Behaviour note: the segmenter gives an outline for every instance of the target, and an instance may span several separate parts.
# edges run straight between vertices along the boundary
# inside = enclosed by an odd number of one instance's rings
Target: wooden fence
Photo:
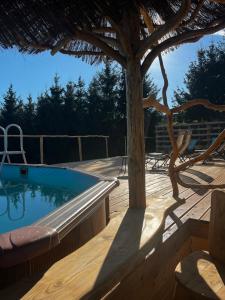
[[[178,123],[174,124],[174,129],[176,136],[177,136],[180,131],[185,130],[190,130],[192,133],[192,139],[194,139],[198,140],[197,146],[198,148],[205,147],[211,144],[214,138],[221,132],[225,129],[225,122],[218,121],[216,122],[207,122],[201,123],[197,122],[191,123]],[[159,152],[168,152],[171,148],[167,132],[167,129],[166,124],[162,124],[164,125],[157,125],[156,128],[156,151]]]
[[[45,140],[49,139],[67,139],[74,140],[74,152],[78,152],[78,161],[82,161],[86,159],[84,154],[85,150],[83,147],[84,139],[92,139],[96,138],[104,140],[104,147],[102,143],[101,145],[105,148],[101,152],[104,156],[100,158],[107,158],[112,155],[112,149],[109,149],[110,147],[109,139],[111,138],[111,145],[117,143],[116,147],[119,146],[120,150],[117,155],[127,155],[127,139],[125,136],[119,137],[121,141],[116,141],[114,137],[107,136],[101,135],[84,135],[80,136],[74,135],[28,135],[24,134],[24,143],[28,139],[35,139],[39,140],[39,163],[43,164],[46,163],[45,154],[47,147]],[[155,144],[152,137],[145,137],[146,149],[147,152],[154,151],[154,146]],[[13,134],[7,136],[10,138],[19,138],[19,135]],[[0,137],[4,138],[2,134]],[[25,149],[26,152],[26,146]],[[66,158],[66,152],[65,155]]]
[[[100,138],[105,140],[105,157],[109,157],[108,146],[108,140],[109,136],[97,135],[88,135],[80,136],[60,135],[23,135],[24,138],[35,138],[39,139],[40,163],[43,164],[44,162],[44,139],[47,138],[64,138],[73,139],[78,142],[79,156],[79,160],[82,161],[83,159],[82,140],[82,139],[87,138]],[[19,138],[19,135],[8,135],[8,137],[13,138]],[[3,136],[4,135],[0,135],[2,138]]]

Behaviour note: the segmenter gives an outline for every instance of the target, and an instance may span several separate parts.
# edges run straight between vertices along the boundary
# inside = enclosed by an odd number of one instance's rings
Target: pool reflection
[[[77,193],[68,189],[62,188],[56,188],[49,185],[40,185],[33,183],[17,181],[8,180],[0,179],[0,233],[2,233],[24,226],[28,225],[34,222],[44,216],[48,213],[51,212],[73,198],[77,195]]]

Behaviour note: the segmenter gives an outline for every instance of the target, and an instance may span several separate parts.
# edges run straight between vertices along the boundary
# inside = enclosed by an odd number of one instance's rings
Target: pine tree
[[[85,84],[83,80],[79,76],[78,81],[75,85],[75,105],[74,124],[76,128],[77,131],[81,134],[85,133],[86,129],[86,121],[88,112],[88,108],[87,106],[88,102],[87,97],[87,93],[85,89]]]
[[[12,123],[15,123],[21,126],[23,125],[22,122],[22,118],[23,104],[21,99],[17,97],[16,93],[14,90],[12,85],[10,85],[6,93],[3,97],[3,100],[1,112],[1,125],[4,127]]]
[[[36,122],[37,132],[40,134],[47,134],[51,132],[51,129],[48,122],[49,118],[49,108],[50,106],[48,100],[48,91],[46,91],[40,95],[37,99],[37,111]]]
[[[24,132],[28,134],[32,134],[35,133],[35,125],[36,111],[36,107],[30,94],[27,99],[27,103],[24,105],[23,118],[23,124]]]
[[[66,134],[75,134],[80,133],[76,130],[78,129],[76,126],[76,117],[75,113],[76,109],[76,97],[75,93],[76,85],[72,82],[71,81],[67,83],[63,96],[64,100],[63,114],[64,120],[64,125]]]
[[[59,76],[56,74],[54,78],[54,82],[53,84],[50,88],[50,93],[48,96],[48,100],[50,104],[50,112],[51,112],[49,121],[51,125],[51,133],[55,134],[64,133],[64,128],[63,123],[64,125],[64,120],[62,112],[63,102],[63,94],[64,90],[61,86],[59,82],[60,80]]]
[[[118,98],[119,96],[117,107],[116,106],[117,114],[117,120],[118,132],[120,132],[122,136],[125,136],[126,134],[126,86],[125,73],[124,69],[120,69],[118,73],[119,74],[118,81]]]
[[[65,131],[64,127],[63,108],[63,94],[64,90],[59,83],[59,79],[58,75],[55,75],[53,85],[38,98],[37,109],[37,126],[40,133],[44,132],[48,134],[61,134]]]
[[[94,123],[93,129],[94,127],[96,132],[104,132],[104,134],[111,134],[116,131],[117,115],[118,110],[117,110],[119,98],[119,76],[116,68],[112,66],[108,61],[102,71],[97,74],[90,83],[88,91],[89,113],[89,120]]]
[[[87,125],[86,123],[87,128],[91,135],[92,134],[100,134],[104,131],[102,127],[101,121],[102,115],[102,110],[101,97],[99,93],[100,86],[98,80],[95,76],[90,83],[88,89],[87,95],[88,105],[88,112]]]
[[[104,113],[105,125],[106,126],[110,125],[113,126],[116,120],[116,108],[118,101],[118,74],[115,68],[108,62],[107,62],[104,69],[103,70],[99,75],[98,79],[101,86],[101,95]]]

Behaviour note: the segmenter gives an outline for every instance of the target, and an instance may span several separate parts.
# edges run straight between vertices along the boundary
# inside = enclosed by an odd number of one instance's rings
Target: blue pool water
[[[97,183],[98,179],[99,178],[71,170],[58,168],[29,166],[27,167],[14,166],[10,165],[9,166],[5,165],[2,170],[0,177],[0,233],[4,233],[33,223],[40,219],[72,199]]]

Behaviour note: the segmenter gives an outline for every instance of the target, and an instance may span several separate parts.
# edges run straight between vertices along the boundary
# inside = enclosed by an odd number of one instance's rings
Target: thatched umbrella
[[[0,4],[0,44],[3,48],[16,47],[22,52],[35,54],[49,49],[52,55],[59,52],[81,58],[91,64],[101,62],[107,57],[119,62],[126,71],[127,103],[128,160],[129,190],[130,207],[145,207],[145,162],[142,96],[142,80],[155,58],[169,48],[185,43],[195,42],[206,34],[211,34],[225,28],[225,1],[219,0],[215,1],[203,0],[117,0],[66,0],[62,1],[58,0],[17,0],[6,1],[2,0]]]

